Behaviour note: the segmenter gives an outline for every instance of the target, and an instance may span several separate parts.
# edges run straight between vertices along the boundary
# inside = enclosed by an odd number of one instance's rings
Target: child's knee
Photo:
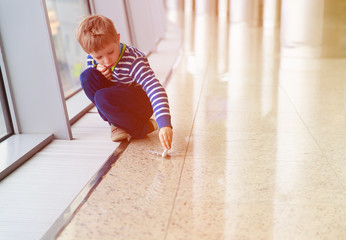
[[[102,108],[113,105],[112,101],[110,96],[108,96],[110,93],[108,89],[104,88],[97,91],[94,96],[94,99],[97,106]]]
[[[95,93],[94,98],[95,104],[99,107],[100,107],[104,106],[107,102],[107,98],[105,96],[104,91],[101,90],[103,89],[99,90]]]
[[[93,78],[94,73],[92,72],[97,71],[96,69],[92,68],[88,68],[82,72],[80,76],[80,79],[82,86],[86,84],[86,83],[90,81],[91,78]]]
[[[92,72],[96,70],[96,69],[90,67],[90,68],[85,69],[81,74],[80,77],[82,78],[86,78],[92,74]]]
[[[96,104],[97,108],[102,109],[102,111],[109,111],[113,114],[115,114],[123,111],[118,101],[115,93],[106,88],[105,88],[97,91],[94,96],[95,106]]]

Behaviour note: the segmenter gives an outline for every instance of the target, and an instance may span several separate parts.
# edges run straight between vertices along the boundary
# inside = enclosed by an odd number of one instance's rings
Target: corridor
[[[310,19],[295,27],[296,33],[305,36],[304,41],[296,41],[290,24],[284,22],[288,16],[281,15],[283,29],[275,23],[270,27],[258,20],[247,23],[229,21],[227,14],[221,14],[220,9],[208,7],[192,10],[185,6],[185,12],[178,8],[169,10],[168,19],[181,28],[183,35],[180,57],[166,86],[170,104],[174,133],[173,148],[165,160],[159,155],[162,151],[156,132],[143,139],[132,139],[126,149],[58,237],[59,240],[82,239],[154,239],[181,240],[244,239],[306,240],[315,239],[346,239],[346,107],[346,73],[345,30],[345,14],[336,10],[346,8],[340,1],[334,1],[334,6],[325,4],[323,19],[324,24],[318,25],[309,32],[303,32],[317,14],[308,15]],[[323,41],[318,42],[316,30]]]

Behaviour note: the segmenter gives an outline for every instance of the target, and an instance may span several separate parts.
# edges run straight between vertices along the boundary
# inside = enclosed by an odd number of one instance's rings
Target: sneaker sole
[[[129,136],[129,134],[122,134],[118,135],[116,137],[112,137],[111,139],[113,142],[117,142],[127,139]]]

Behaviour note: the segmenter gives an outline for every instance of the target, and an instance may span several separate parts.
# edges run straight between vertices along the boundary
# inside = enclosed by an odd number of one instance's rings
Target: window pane
[[[89,8],[87,0],[46,0],[46,2],[54,44],[55,50],[57,57],[59,69],[64,91],[65,97],[69,96],[81,88],[79,78],[80,74],[85,67],[86,55],[80,46],[75,36],[76,29],[80,21],[86,16],[90,14]]]

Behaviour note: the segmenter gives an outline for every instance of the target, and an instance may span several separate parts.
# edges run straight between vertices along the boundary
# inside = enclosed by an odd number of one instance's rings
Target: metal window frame
[[[0,65],[0,103],[2,107],[7,133],[6,135],[0,138],[0,142],[1,142],[14,134],[14,130],[12,120],[10,113],[9,105],[7,99],[7,95],[5,91],[5,87],[3,79],[2,71]]]

